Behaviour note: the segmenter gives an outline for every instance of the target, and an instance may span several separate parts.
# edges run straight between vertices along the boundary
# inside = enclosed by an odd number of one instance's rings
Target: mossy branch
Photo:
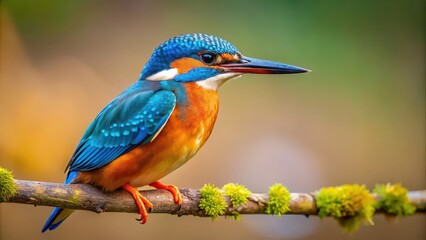
[[[4,202],[27,204],[43,206],[52,206],[80,210],[85,210],[99,213],[104,212],[120,212],[137,213],[137,209],[132,198],[127,192],[120,190],[110,193],[105,193],[98,189],[89,185],[79,184],[66,185],[55,183],[30,181],[18,180],[14,180],[17,191],[15,195]],[[141,192],[154,206],[151,213],[163,213],[177,215],[190,215],[204,217],[210,217],[204,210],[199,207],[200,203],[200,190],[194,189],[180,188],[181,193],[183,198],[183,202],[180,208],[174,204],[171,194],[164,190],[145,190]],[[236,211],[240,214],[265,214],[269,200],[269,195],[266,193],[252,193],[247,197],[248,201],[244,204],[234,207],[229,197],[225,196],[226,206],[224,210],[224,215],[234,216]],[[315,198],[315,194],[307,193],[290,193],[290,210],[285,214],[317,215],[318,211]],[[426,213],[426,190],[407,193],[409,201],[416,208],[416,212]],[[373,194],[372,197],[379,198],[377,195]]]
[[[373,225],[372,215],[376,213],[383,213],[395,216],[406,216],[416,213],[426,213],[426,190],[409,192],[400,184],[387,184],[377,185],[371,194],[363,185],[356,184],[322,188],[314,193],[290,193],[286,187],[281,184],[275,184],[271,186],[268,193],[252,193],[242,185],[230,183],[220,189],[211,184],[204,185],[202,189],[180,189],[183,201],[181,207],[175,204],[170,193],[164,190],[147,190],[140,192],[155,206],[150,213],[163,213],[175,215],[191,215],[215,219],[219,216],[230,216],[238,220],[241,214],[267,214],[280,216],[286,214],[317,215],[321,218],[326,217],[334,217],[347,232],[352,232],[359,228],[361,223]],[[6,202],[59,207],[78,210],[85,210],[99,213],[104,212],[119,212],[138,213],[137,209],[132,198],[127,192],[120,190],[110,193],[105,193],[93,186],[81,184],[73,184],[69,185],[54,183],[18,180],[14,180],[11,172],[0,167],[0,203]]]

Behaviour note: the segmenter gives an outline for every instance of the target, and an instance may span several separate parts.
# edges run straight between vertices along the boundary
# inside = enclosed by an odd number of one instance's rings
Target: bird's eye
[[[215,54],[211,53],[203,53],[201,56],[201,60],[206,64],[211,65],[215,63],[216,58]]]

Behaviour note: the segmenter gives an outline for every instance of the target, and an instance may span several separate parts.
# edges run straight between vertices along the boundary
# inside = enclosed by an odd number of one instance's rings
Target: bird
[[[291,74],[308,72],[308,69],[282,63],[248,57],[241,54],[234,45],[223,39],[212,35],[197,33],[189,33],[173,37],[159,45],[155,50],[144,67],[137,81],[112,100],[96,117],[84,133],[65,169],[66,175],[65,184],[90,184],[107,193],[121,188],[131,195],[138,209],[141,224],[148,221],[148,211],[154,207],[136,188],[148,185],[158,189],[165,189],[172,194],[174,202],[180,206],[182,198],[177,186],[162,184],[159,180],[178,168],[194,156],[209,138],[217,117],[219,105],[218,88],[226,81],[246,73],[261,74]],[[42,232],[56,229],[74,210],[55,207],[43,226]]]

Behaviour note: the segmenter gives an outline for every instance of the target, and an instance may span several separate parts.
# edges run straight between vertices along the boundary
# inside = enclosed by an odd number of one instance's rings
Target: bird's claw
[[[140,217],[135,219],[141,223],[141,224],[145,224],[147,222],[148,218],[148,213],[152,212],[153,207],[152,203],[149,201],[143,196],[140,193],[137,189],[133,187],[129,184],[126,184],[122,186],[122,188],[131,194],[139,211]],[[174,202],[178,205],[177,212],[181,209],[183,201],[180,193],[177,187],[173,185],[165,185],[159,182],[154,182],[149,185],[151,186],[158,189],[164,189],[168,191],[173,195],[173,198]]]
[[[148,221],[147,220],[146,218],[142,218],[142,215],[140,218],[136,218],[136,220],[142,224],[144,224]]]
[[[173,195],[173,199],[176,204],[181,205],[183,201],[181,196],[180,192],[176,186],[172,185],[166,185],[161,183],[157,181],[150,184],[149,185],[157,189],[164,189],[168,191]]]
[[[148,201],[145,197],[141,195],[137,189],[133,187],[128,184],[124,184],[122,188],[131,194],[139,211],[140,217],[140,218],[135,219],[141,222],[141,224],[145,224],[147,222],[148,218],[148,212],[152,212],[151,211],[153,207],[152,203]]]
[[[145,224],[147,222],[148,218],[148,212],[151,212],[151,208],[146,209],[146,208],[144,209],[139,209],[140,218],[136,218],[136,220],[142,224]]]
[[[183,200],[179,191],[178,188],[172,185],[175,189],[175,192],[172,192],[174,198],[174,202],[179,205],[179,210],[183,202]]]

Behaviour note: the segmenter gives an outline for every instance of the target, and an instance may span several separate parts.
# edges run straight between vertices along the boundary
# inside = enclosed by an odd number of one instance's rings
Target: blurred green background
[[[311,69],[312,73],[297,75],[276,75],[272,76],[250,75],[229,82],[220,88],[221,110],[211,138],[200,152],[184,166],[162,180],[183,187],[198,188],[209,182],[219,186],[229,182],[239,182],[255,192],[265,192],[274,182],[281,182],[294,192],[310,192],[325,186],[353,183],[365,184],[370,190],[376,183],[399,182],[411,190],[426,188],[425,137],[425,2],[420,0],[398,1],[350,1],[346,0],[312,1],[99,1],[24,1],[2,0],[0,4],[1,21],[0,36],[0,165],[14,171],[16,178],[46,181],[63,182],[63,170],[85,129],[96,115],[108,102],[138,78],[140,71],[155,47],[170,37],[181,33],[200,32],[216,35],[232,42],[244,55],[289,63]],[[112,213],[98,215],[90,212],[77,212],[55,231],[41,234],[40,230],[52,208],[2,203],[0,207],[0,239],[280,239],[425,239],[426,217],[419,215],[388,222],[382,215],[375,216],[375,227],[362,227],[356,234],[346,235],[331,218],[320,221],[317,217],[289,216],[280,217],[262,216],[244,216],[240,222],[222,218],[214,222],[206,218],[151,215],[149,224],[142,226],[135,221],[136,214]]]

